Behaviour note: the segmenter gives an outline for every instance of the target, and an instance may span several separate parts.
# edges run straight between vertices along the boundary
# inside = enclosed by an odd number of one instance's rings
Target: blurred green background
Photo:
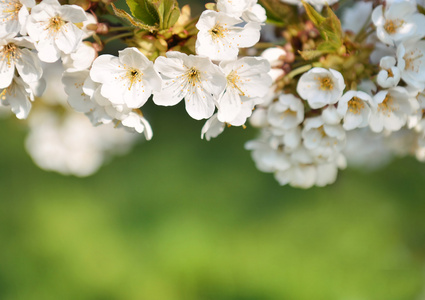
[[[340,172],[337,183],[329,187],[302,190],[279,186],[272,176],[257,171],[249,153],[243,149],[243,143],[257,134],[251,129],[230,128],[218,138],[209,142],[200,139],[200,130],[203,124],[189,118],[182,105],[171,108],[156,108],[150,103],[144,111],[154,128],[153,141],[138,144],[129,155],[113,159],[94,176],[82,179],[42,171],[34,165],[24,149],[25,126],[13,117],[0,121],[0,191],[0,300],[60,299],[105,300],[131,299],[158,300],[382,300],[425,299],[425,203],[424,198],[425,166],[411,158],[397,160],[384,169],[371,173],[349,170]]]

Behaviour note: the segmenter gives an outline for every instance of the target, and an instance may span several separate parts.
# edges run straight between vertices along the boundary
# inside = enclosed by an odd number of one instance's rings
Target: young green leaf
[[[179,10],[177,1],[175,0],[164,0],[160,2],[160,3],[157,10],[159,16],[160,22],[160,29],[168,29],[174,25],[177,21],[178,18],[180,14],[180,10]]]
[[[136,19],[135,19],[130,15],[128,13],[121,9],[116,8],[116,6],[112,3],[111,3],[113,10],[116,16],[120,18],[124,19],[131,23],[132,25],[136,27],[144,30],[151,31],[151,32],[156,30],[158,29],[154,26],[150,26],[140,22]]]
[[[157,26],[160,22],[160,18],[158,14],[157,10],[155,6],[151,1],[147,0],[126,0],[127,4],[128,5],[133,16],[141,22],[147,25],[153,26]]]
[[[259,0],[260,4],[265,8],[267,16],[267,21],[281,26],[285,26],[291,23],[296,22],[297,18],[298,18],[297,7],[292,5],[288,5],[279,0]]]

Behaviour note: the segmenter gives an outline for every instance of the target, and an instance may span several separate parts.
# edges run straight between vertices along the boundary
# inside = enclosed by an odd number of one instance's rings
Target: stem
[[[360,31],[356,35],[354,40],[358,42],[362,42],[370,33],[366,33],[367,30],[370,25],[372,25],[368,22],[370,21],[366,21],[363,25]],[[369,14],[369,16],[367,20],[370,20],[372,15],[373,14]]]
[[[127,33],[123,33],[112,37],[105,40],[103,43],[106,44],[114,40],[120,39],[126,37],[132,36],[135,34],[132,32],[125,32]]]
[[[296,69],[293,70],[286,75],[286,77],[293,78],[298,75],[303,73],[309,70],[313,67],[313,64],[308,64],[310,65],[305,65]]]
[[[109,32],[125,31],[131,30],[136,28],[132,27],[134,26],[123,26],[121,27],[111,27],[109,28]]]

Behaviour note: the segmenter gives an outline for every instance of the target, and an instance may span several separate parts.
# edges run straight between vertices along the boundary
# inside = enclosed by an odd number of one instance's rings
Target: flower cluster
[[[273,89],[270,101],[256,110],[251,120],[253,125],[262,128],[262,133],[259,138],[246,144],[246,148],[252,150],[252,155],[259,169],[265,172],[273,172],[279,183],[307,188],[314,185],[321,186],[335,182],[338,168],[345,168],[350,152],[344,155],[345,144],[350,142],[350,137],[347,133],[354,130],[361,131],[364,136],[368,135],[365,129],[389,139],[402,129],[412,129],[420,134],[414,148],[417,153],[423,155],[424,150],[422,141],[424,136],[423,105],[425,66],[423,43],[425,16],[418,11],[415,2],[399,1],[387,1],[386,5],[379,5],[373,9],[372,3],[359,2],[345,13],[355,18],[356,14],[363,15],[372,15],[372,20],[364,19],[363,29],[342,25],[348,29],[345,37],[347,41],[353,33],[355,38],[365,34],[366,28],[372,28],[363,44],[374,44],[374,51],[370,57],[379,63],[374,74],[366,77],[358,76],[354,81],[350,78],[356,70],[346,70],[340,63],[333,61],[331,55],[323,55],[316,63],[310,64],[309,69],[300,76],[296,83],[295,92],[286,93],[285,89]],[[283,73],[278,73],[275,83],[279,83],[286,74],[282,65],[289,55],[283,48],[271,48],[262,53]],[[345,52],[346,63],[350,63],[350,56],[359,55],[353,40],[348,40],[343,46],[351,46],[354,50]],[[402,147],[413,147],[404,143]],[[365,143],[362,147],[371,147]]]
[[[10,108],[20,120],[27,118],[35,98],[49,98],[44,73],[55,63],[61,65],[62,71],[56,78],[61,80],[68,104],[75,112],[85,114],[94,126],[108,124],[109,128],[124,128],[131,133],[143,133],[147,141],[153,137],[153,131],[147,119],[144,105],[149,102],[161,106],[173,106],[183,101],[188,115],[193,119],[206,121],[201,131],[201,137],[209,140],[216,137],[229,126],[244,126],[247,122],[260,129],[260,137],[245,144],[260,171],[273,173],[279,184],[306,188],[331,184],[336,180],[338,169],[346,168],[347,162],[358,161],[355,153],[367,153],[358,149],[371,146],[360,143],[356,136],[364,136],[365,143],[376,143],[393,152],[414,154],[421,160],[425,160],[425,121],[423,114],[425,107],[425,4],[418,0],[356,1],[340,9],[338,0],[324,1],[262,0],[261,5],[255,0],[219,0],[209,4],[198,18],[192,18],[189,5],[179,8],[176,0],[153,1],[144,0],[142,7],[134,0],[126,0],[132,14],[118,8],[110,1],[82,1],[62,4],[55,0],[5,0],[0,3],[0,12],[3,21],[0,25],[0,103]],[[41,129],[30,136],[28,149],[43,168],[82,175],[92,173],[103,160],[93,158],[97,165],[80,171],[46,165],[41,158],[45,148],[35,145],[44,136],[57,137],[41,143],[46,145],[80,127],[65,121],[57,122],[55,118],[46,116],[29,121]],[[127,45],[115,55],[105,51],[109,43],[119,39]],[[83,143],[92,145],[96,140],[89,135],[79,135]],[[75,157],[69,152],[65,151],[57,157]],[[50,127],[62,128],[66,131],[48,131]]]

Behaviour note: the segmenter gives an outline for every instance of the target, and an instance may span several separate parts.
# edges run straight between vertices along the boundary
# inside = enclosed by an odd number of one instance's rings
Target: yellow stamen
[[[363,101],[357,97],[353,97],[352,99],[348,101],[348,111],[354,114],[360,114],[361,110],[364,109],[365,106],[364,101]]]
[[[395,34],[400,27],[403,26],[404,22],[403,20],[396,19],[394,20],[386,20],[385,24],[384,25],[384,29],[390,34]]]

